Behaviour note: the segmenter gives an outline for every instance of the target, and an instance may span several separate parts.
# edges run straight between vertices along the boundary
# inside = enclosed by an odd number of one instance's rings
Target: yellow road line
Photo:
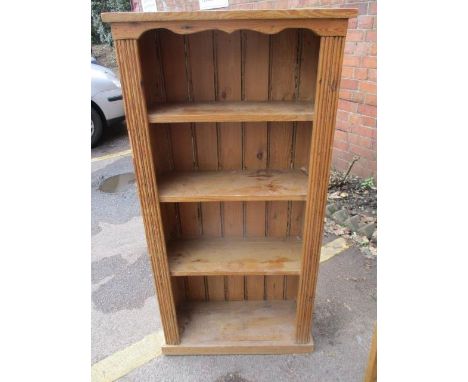
[[[106,155],[98,157],[92,158],[91,161],[92,162],[100,161],[113,158],[129,155],[131,155],[132,152],[131,149],[126,150],[115,153]]]
[[[338,238],[324,245],[321,249],[320,262],[323,262],[328,260],[334,256],[340,253],[349,248],[349,246],[345,239],[341,237]]]
[[[141,340],[131,345],[126,348],[111,355],[93,365],[91,370],[92,382],[112,382],[122,377],[137,368],[155,358],[161,354],[161,347],[164,341],[164,337],[161,330],[148,335]]]
[[[133,344],[122,350],[117,352],[98,362],[93,365],[91,370],[92,378],[92,382],[112,382],[122,377],[130,372],[155,358],[161,354],[161,347],[164,342],[164,337],[162,331],[160,330],[146,336],[141,340]],[[344,238],[340,237],[322,246],[321,251],[320,262],[326,261],[350,247]]]

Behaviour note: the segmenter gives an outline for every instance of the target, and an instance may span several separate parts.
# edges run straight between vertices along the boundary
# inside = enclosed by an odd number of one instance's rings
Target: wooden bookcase
[[[355,9],[302,9],[296,10],[227,11],[139,13],[105,13],[102,20],[111,24],[121,75],[127,122],[149,251],[165,337],[164,354],[266,354],[312,352],[311,324],[323,228],[323,223],[342,62],[348,18],[358,15]]]

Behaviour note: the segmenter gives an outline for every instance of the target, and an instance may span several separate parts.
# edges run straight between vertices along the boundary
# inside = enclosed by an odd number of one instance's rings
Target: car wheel
[[[91,147],[95,147],[101,138],[103,133],[103,121],[99,112],[92,107],[91,108]]]

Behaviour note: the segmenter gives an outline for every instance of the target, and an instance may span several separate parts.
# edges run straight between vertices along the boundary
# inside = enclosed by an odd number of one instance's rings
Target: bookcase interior
[[[202,302],[253,300],[296,300],[300,269],[302,223],[305,206],[315,92],[315,82],[320,39],[308,29],[287,29],[271,35],[245,30],[228,33],[210,30],[181,36],[163,28],[145,32],[138,41],[144,89],[151,124],[150,132],[151,150],[156,166],[162,218],[168,253],[174,298],[180,310],[191,302]]]

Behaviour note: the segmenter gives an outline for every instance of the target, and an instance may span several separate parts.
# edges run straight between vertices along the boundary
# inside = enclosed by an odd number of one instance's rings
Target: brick
[[[361,92],[350,90],[344,89],[340,89],[339,98],[342,99],[353,102],[360,103],[364,103],[365,99],[365,94]]]
[[[369,69],[368,72],[368,80],[375,81],[377,81],[377,73],[376,69]]]
[[[354,114],[350,114],[349,119],[349,124],[352,126],[358,126],[362,124],[362,116],[359,114],[358,114],[352,113]]]
[[[345,66],[349,66],[353,67],[360,66],[360,57],[356,56],[345,55],[344,58],[343,65]]]
[[[365,97],[364,102],[365,104],[370,105],[377,106],[377,96],[372,94],[367,94]]]
[[[352,29],[356,29],[357,27],[358,21],[356,17],[355,18],[349,19],[348,25],[348,29],[350,30]]]
[[[322,0],[318,1],[314,1],[314,3],[320,3],[320,5],[336,5],[342,3],[342,0]],[[307,4],[307,6],[311,6],[308,4]],[[308,3],[310,2],[306,2]]]
[[[344,100],[339,99],[338,103],[338,107],[339,109],[348,111],[355,112],[358,110],[358,104],[353,102],[351,102]]]
[[[359,42],[355,44],[357,45],[356,46],[354,50],[354,54],[358,56],[365,56],[369,55],[370,48],[370,44],[366,42]]]
[[[347,42],[354,41],[364,41],[364,38],[365,34],[363,31],[355,30],[349,30],[347,35],[346,40]]]
[[[350,131],[351,127],[349,123],[349,122],[346,121],[336,120],[336,129],[338,129],[342,131],[346,131],[346,132]]]
[[[374,159],[362,158],[362,160],[361,165],[367,169],[371,171],[376,171],[376,160]]]
[[[334,140],[333,145],[333,147],[339,149],[343,151],[348,151],[349,147],[348,143],[343,141],[338,140]]]
[[[336,129],[342,130],[343,131],[350,132],[352,128],[352,126],[350,122],[348,121],[341,121],[337,120],[336,123]]]
[[[340,89],[339,94],[339,98],[347,100],[352,101],[354,100],[353,96],[353,92],[350,90],[344,89]]]
[[[340,110],[338,110],[337,113],[337,120],[339,121],[343,121],[347,122],[349,119],[349,117],[350,113],[346,111]]]
[[[348,162],[342,159],[335,156],[333,158],[332,165],[335,170],[342,171],[346,171],[348,167]]]
[[[369,54],[375,56],[377,55],[377,43],[371,43],[369,47]]]
[[[356,126],[351,129],[351,132],[359,135],[364,136],[375,139],[377,138],[377,129],[373,128],[370,128],[362,126]]]
[[[360,81],[359,84],[359,90],[362,91],[372,94],[376,94],[377,88],[376,83],[374,82],[368,82]]]
[[[353,100],[358,103],[364,103],[365,99],[365,94],[361,92],[357,91],[354,91],[353,94]]]
[[[359,83],[357,80],[345,79],[341,79],[340,88],[352,90],[354,90],[358,89]]]
[[[362,116],[362,124],[365,126],[372,127],[376,127],[376,118],[366,116]]]
[[[362,15],[358,17],[358,28],[361,29],[372,29],[374,24],[374,16]]]
[[[368,77],[368,69],[366,68],[355,68],[354,71],[354,78],[360,80],[366,80]]]
[[[349,141],[348,140],[348,133],[340,130],[335,130],[334,140],[339,140],[345,142]]]
[[[363,178],[367,178],[368,176],[368,171],[366,168],[359,164],[359,160],[358,162],[356,162],[355,166],[353,166],[351,173],[356,176]]]
[[[344,66],[342,70],[342,78],[353,78],[354,76],[354,69],[355,68],[351,67]]]
[[[376,42],[377,40],[377,32],[374,30],[368,30],[370,31],[366,31],[365,36],[365,41],[370,42]]]
[[[338,158],[347,162],[347,163],[353,159],[353,154],[348,151],[348,149],[344,150],[340,149],[336,147],[333,147],[333,155],[337,158]]]
[[[354,154],[356,154],[363,158],[374,160],[376,159],[376,154],[375,150],[368,149],[360,146],[349,144],[349,151]]]
[[[377,13],[377,2],[370,2],[368,8],[368,12],[366,12],[370,15],[376,15]]]
[[[358,13],[359,15],[363,15],[367,14],[368,8],[368,3],[366,2],[358,2],[355,4],[353,3],[351,7],[348,1],[344,3],[342,3],[338,6],[341,8],[356,8],[358,9]]]
[[[346,42],[345,44],[345,48],[344,53],[347,54],[354,54],[356,47],[357,43],[355,42]]]
[[[374,150],[375,149],[374,144],[374,140],[368,137],[357,135],[358,134],[349,133],[347,137],[347,141],[352,144],[372,150]]]
[[[362,57],[362,66],[368,68],[376,68],[377,66],[377,58],[374,56],[365,56],[367,57]]]
[[[359,104],[358,107],[357,111],[362,114],[368,116],[372,117],[376,117],[377,113],[377,108],[374,106],[362,104]]]

